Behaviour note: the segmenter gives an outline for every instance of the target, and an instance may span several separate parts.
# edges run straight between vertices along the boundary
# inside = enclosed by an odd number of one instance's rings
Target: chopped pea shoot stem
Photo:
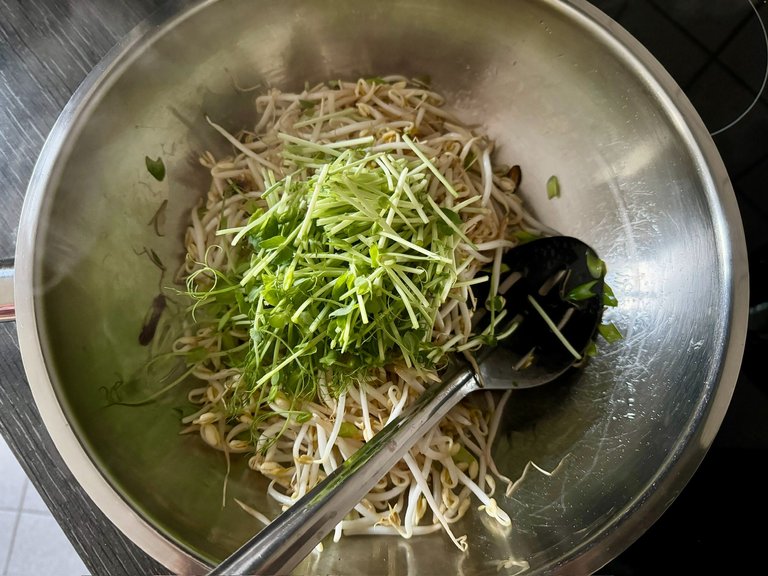
[[[534,308],[541,316],[542,318],[553,332],[557,338],[561,341],[567,350],[573,355],[576,360],[581,360],[582,358],[581,354],[573,348],[573,347],[568,341],[549,316],[532,295],[528,294],[528,300]]]

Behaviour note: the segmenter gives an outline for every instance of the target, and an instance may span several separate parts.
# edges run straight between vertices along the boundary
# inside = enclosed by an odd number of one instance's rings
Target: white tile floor
[[[82,576],[87,574],[87,569],[65,536],[1,436],[0,437],[0,576]]]

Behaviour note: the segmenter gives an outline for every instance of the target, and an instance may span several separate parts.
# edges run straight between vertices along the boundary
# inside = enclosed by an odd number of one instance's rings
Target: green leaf
[[[265,301],[270,305],[274,307],[279,305],[280,301],[280,294],[277,289],[272,288],[268,288],[263,290],[262,294]]]
[[[456,454],[452,456],[452,460],[457,464],[462,463],[470,464],[477,459],[462,445]]]
[[[535,240],[541,238],[538,234],[524,230],[519,230],[514,232],[514,236],[521,244]]]
[[[196,347],[186,352],[186,359],[189,364],[196,364],[204,361],[208,356],[208,351],[204,348],[200,347]]]
[[[366,300],[365,304],[367,312],[370,314],[375,314],[379,313],[382,309],[381,300],[375,296],[375,294]]]
[[[354,302],[344,307],[335,310],[329,314],[329,317],[333,318],[337,317],[346,316],[358,307],[356,300]]]
[[[331,348],[320,360],[320,364],[324,366],[329,367],[337,363],[338,357],[338,351]]]
[[[297,318],[294,323],[303,327],[309,327],[312,323],[315,318],[307,311],[303,311]]]
[[[281,329],[285,327],[288,323],[290,319],[288,313],[276,313],[269,316],[269,325],[276,329]]]
[[[308,100],[304,100],[300,99],[299,102],[300,107],[302,111],[306,111],[314,109],[316,105],[316,101]]]
[[[624,338],[616,326],[612,323],[606,323],[602,324],[598,327],[599,334],[609,343],[613,343]]]
[[[613,290],[608,284],[604,284],[603,301],[603,305],[606,306],[614,307],[618,305],[618,300],[614,294]]]
[[[235,182],[231,179],[227,179],[227,186],[224,191],[224,195],[225,197],[237,194],[242,195],[244,192],[242,188]]]
[[[357,277],[355,280],[355,286],[357,294],[364,295],[369,293],[371,289],[371,285],[366,277]]]
[[[570,290],[566,296],[565,299],[573,302],[587,300],[595,296],[593,289],[597,283],[597,279],[589,282],[579,285]]]
[[[343,438],[362,439],[362,431],[355,426],[352,422],[343,421],[340,426],[338,434],[339,437]]]
[[[279,235],[279,224],[277,219],[274,215],[270,215],[264,222],[261,227],[259,234],[262,238],[270,238]]]
[[[546,185],[548,198],[551,199],[560,197],[560,186],[559,181],[557,177],[553,175],[548,180]]]
[[[504,309],[506,302],[505,298],[501,295],[497,295],[492,298],[489,298],[485,303],[485,308],[490,311],[495,312],[499,312]]]
[[[332,296],[334,300],[338,301],[344,293],[348,291],[347,282],[348,274],[349,273],[345,272],[338,277],[335,282],[332,291]]]
[[[254,199],[249,199],[244,206],[244,211],[250,214],[250,217],[248,219],[248,223],[251,223],[263,214],[263,209],[258,205]]]
[[[606,267],[604,261],[599,258],[592,250],[587,250],[586,255],[586,261],[588,269],[590,273],[593,278],[600,278],[605,275],[606,271]]]
[[[312,419],[312,413],[306,411],[302,411],[295,414],[293,418],[296,423],[301,424],[308,422]]]
[[[436,223],[439,233],[444,236],[451,236],[456,233],[456,229],[460,230],[463,223],[458,213],[448,208],[441,208],[441,211],[456,228],[452,227],[441,218],[438,219]]]
[[[269,250],[277,248],[281,246],[286,242],[286,238],[280,235],[277,235],[265,240],[262,240],[259,245],[261,249]]]
[[[236,349],[228,353],[227,357],[228,357],[230,365],[235,366],[240,366],[245,364],[248,354],[248,350],[244,348]]]
[[[148,171],[157,181],[163,181],[165,177],[166,171],[164,163],[161,157],[153,160],[149,156],[145,156],[145,164]]]
[[[229,332],[222,333],[222,350],[228,350],[237,347],[237,341],[235,337]]]
[[[234,312],[234,308],[230,308],[225,314],[221,316],[218,322],[217,329],[218,332],[223,332],[224,328]]]
[[[284,247],[278,251],[277,255],[272,262],[277,266],[281,266],[285,264],[290,263],[293,257],[294,252],[289,245],[288,247]]]
[[[261,238],[258,236],[248,236],[247,239],[248,245],[254,253],[260,251]]]

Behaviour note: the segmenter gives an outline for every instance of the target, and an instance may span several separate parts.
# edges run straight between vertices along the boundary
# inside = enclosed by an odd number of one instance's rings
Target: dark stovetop
[[[623,554],[597,574],[620,576],[679,573],[752,573],[763,564],[765,530],[761,527],[767,512],[764,477],[758,470],[768,455],[768,380],[760,370],[768,349],[768,284],[759,270],[765,271],[768,260],[768,94],[764,88],[768,72],[768,39],[760,19],[768,23],[768,4],[762,0],[705,0],[592,0],[593,4],[618,21],[653,53],[677,81],[699,112],[721,154],[735,189],[744,225],[750,265],[750,326],[741,372],[728,413],[711,448],[692,480],[657,523]]]

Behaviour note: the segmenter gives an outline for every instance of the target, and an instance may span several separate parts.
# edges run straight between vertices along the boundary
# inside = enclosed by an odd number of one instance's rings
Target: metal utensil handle
[[[209,574],[213,576],[257,574],[261,576],[285,575],[290,573],[402,457],[404,453],[468,393],[480,386],[475,375],[471,370],[465,370],[428,389],[417,401],[380,431],[330,475],[267,526]]]
[[[15,312],[15,304],[13,292],[14,276],[14,260],[0,260],[0,322],[10,321],[14,321],[16,317]]]

